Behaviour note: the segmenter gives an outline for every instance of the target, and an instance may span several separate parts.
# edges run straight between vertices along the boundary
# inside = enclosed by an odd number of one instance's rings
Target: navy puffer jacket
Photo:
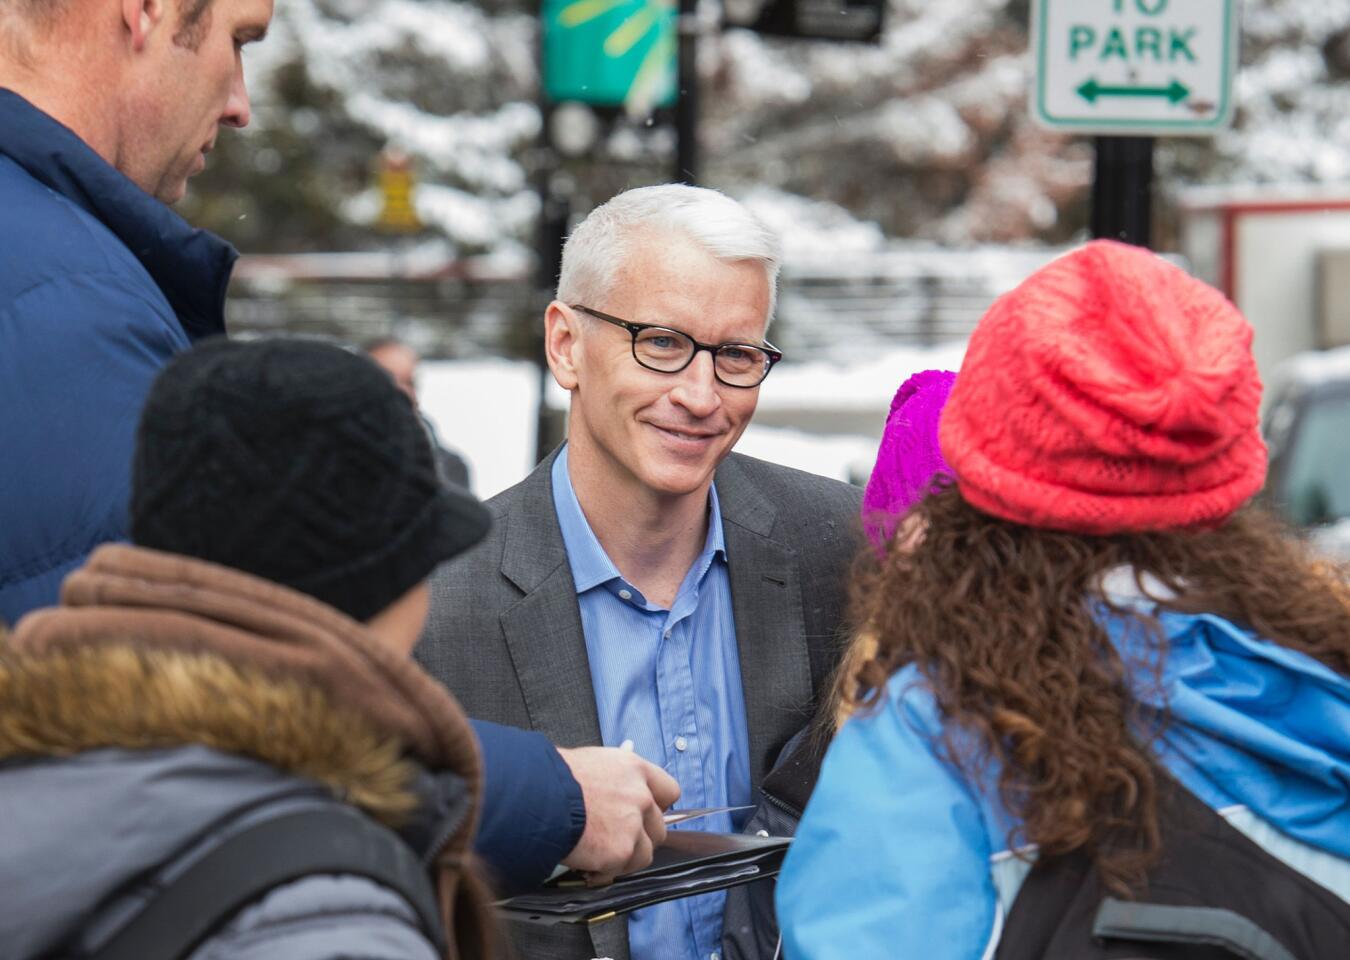
[[[192,227],[113,168],[70,130],[11,91],[0,89],[0,464],[0,622],[14,624],[25,611],[55,603],[61,581],[97,544],[125,537],[134,432],[142,402],[155,375],[171,357],[197,339],[224,332],[223,302],[236,251],[218,238]]]

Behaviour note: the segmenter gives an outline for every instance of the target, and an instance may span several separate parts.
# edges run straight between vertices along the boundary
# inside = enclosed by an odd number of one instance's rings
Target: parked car
[[[1270,505],[1293,525],[1305,531],[1310,541],[1327,554],[1350,561],[1350,346],[1332,350],[1304,352],[1291,358],[1279,366],[1270,378],[1264,430],[1270,450],[1270,466],[1264,495]]]

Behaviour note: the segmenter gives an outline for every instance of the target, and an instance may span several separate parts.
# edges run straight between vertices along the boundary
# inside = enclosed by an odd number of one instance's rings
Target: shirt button
[[[674,745],[677,751],[684,752],[688,746],[688,742],[686,738],[682,736],[678,736],[674,741]]]
[[[664,639],[669,640],[671,637],[672,631],[668,629],[664,631],[663,636]]]
[[[714,950],[709,956],[709,960],[720,960],[720,953]]]
[[[632,600],[632,594],[629,590],[625,589],[621,589],[618,593],[619,597],[625,600]]]

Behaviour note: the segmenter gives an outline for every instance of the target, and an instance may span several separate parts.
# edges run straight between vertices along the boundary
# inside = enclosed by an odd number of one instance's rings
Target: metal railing
[[[926,251],[919,256],[893,252],[847,259],[846,263],[788,264],[781,275],[778,313],[771,336],[785,352],[787,361],[810,359],[849,362],[897,345],[929,346],[966,338],[993,299],[1051,256],[1053,251],[1011,251],[1000,257],[986,250],[972,256],[952,251]],[[394,332],[430,357],[528,356],[539,320],[539,300],[526,276],[470,278],[302,279],[280,282],[272,275],[264,282],[236,280],[227,305],[227,321],[233,334],[289,333],[327,336],[357,342]]]

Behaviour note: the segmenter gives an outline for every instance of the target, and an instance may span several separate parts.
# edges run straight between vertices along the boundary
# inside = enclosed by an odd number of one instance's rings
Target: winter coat
[[[104,546],[63,587],[64,606],[25,617],[0,651],[0,885],[0,941],[9,960],[73,952],[98,945],[161,868],[214,844],[255,818],[303,807],[346,804],[403,833],[442,887],[443,910],[464,887],[460,863],[472,835],[480,777],[473,734],[452,697],[407,659],[386,648],[357,623],[307,596],[212,564],[129,547]],[[300,960],[357,956],[374,960],[429,960],[437,954],[403,898],[364,877],[329,875],[285,883],[241,911],[193,954],[201,960]],[[484,916],[461,898],[452,909],[461,922]]]
[[[62,579],[99,544],[126,536],[134,430],[144,398],[160,367],[194,340],[224,332],[223,301],[235,251],[208,233],[194,229],[100,158],[75,134],[13,93],[0,88],[0,449],[6,464],[0,471],[0,624],[14,625],[25,612],[55,603]],[[495,724],[474,722],[486,758],[485,811],[478,847],[503,891],[518,891],[539,882],[577,843],[584,828],[584,804],[579,785],[546,737]]]
[[[1035,848],[1009,849],[1019,821],[998,800],[996,764],[986,764],[978,775],[967,775],[944,759],[943,735],[960,751],[965,736],[944,726],[921,670],[912,664],[892,676],[878,710],[850,718],[831,746],[778,884],[777,908],[784,935],[784,955],[796,959],[923,956],[926,960],[972,960],[993,955],[1005,916],[1034,858]],[[1350,901],[1350,680],[1310,657],[1262,639],[1216,616],[1156,611],[1167,640],[1160,685],[1154,673],[1158,660],[1137,620],[1101,609],[1102,620],[1129,671],[1134,695],[1150,717],[1169,716],[1156,751],[1160,763],[1179,783],[1267,852]],[[1153,606],[1123,590],[1109,592],[1114,603]]]
[[[224,332],[223,303],[235,252],[228,244],[188,224],[113,168],[70,130],[11,91],[0,89],[0,448],[7,466],[0,473],[0,620],[13,625],[25,611],[55,603],[61,581],[99,543],[125,537],[134,432],[142,402],[154,377],[169,359],[196,339]]]

